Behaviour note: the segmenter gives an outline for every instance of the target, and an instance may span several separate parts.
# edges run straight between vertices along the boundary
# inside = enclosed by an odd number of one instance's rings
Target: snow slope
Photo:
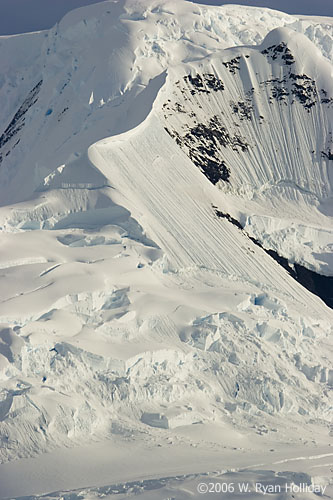
[[[94,485],[106,485],[152,477],[222,470],[223,457],[238,469],[261,463],[262,447],[278,451],[277,460],[265,459],[265,464],[278,474],[277,463],[297,450],[297,459],[311,443],[311,455],[330,455],[331,392],[333,381],[332,358],[332,309],[296,281],[248,235],[287,258],[328,275],[332,274],[332,62],[332,26],[328,21],[304,20],[266,9],[233,7],[205,7],[182,1],[127,1],[98,4],[71,12],[51,31],[1,39],[0,58],[5,69],[0,90],[2,133],[0,140],[0,276],[0,363],[1,389],[0,414],[1,498],[44,493]],[[128,471],[85,477],[85,444],[94,447],[87,453],[106,464],[116,463],[118,447],[126,446],[134,458]],[[24,477],[24,469],[38,471],[38,454],[54,452],[60,472],[52,480],[52,459],[34,483]],[[61,457],[67,447],[75,447],[83,469],[71,480]],[[329,484],[329,465],[319,463],[320,472],[310,466],[297,471]],[[154,465],[154,457],[140,465],[140,456],[158,457],[158,447],[164,453],[173,441],[179,450]],[[197,447],[209,469],[197,468],[193,449]],[[99,450],[101,440],[110,446],[111,462]],[[106,493],[88,490],[83,498]],[[229,221],[233,219],[245,227],[243,231]]]
[[[303,36],[284,28],[271,31],[259,49],[232,49],[186,66],[180,79],[178,70],[172,78],[170,97],[163,105],[166,127],[190,158],[197,164],[205,163],[204,172],[215,184],[220,181],[221,188],[226,194],[223,210],[230,213],[240,221],[250,235],[262,241],[267,248],[272,248],[293,262],[304,263],[326,274],[332,274],[332,261],[330,249],[332,240],[330,207],[332,199],[332,126],[333,122],[332,67]],[[223,173],[218,175],[216,169],[221,167],[222,158]],[[203,160],[205,153],[210,159]]]

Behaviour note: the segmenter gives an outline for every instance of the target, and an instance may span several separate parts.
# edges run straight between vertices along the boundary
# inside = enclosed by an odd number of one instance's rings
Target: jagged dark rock
[[[333,160],[333,151],[330,149],[326,150],[328,151],[323,151],[322,150],[321,155],[323,158],[327,158],[329,160]]]
[[[14,137],[17,135],[20,130],[24,127],[25,121],[25,116],[27,112],[37,101],[39,92],[42,84],[42,80],[40,80],[30,92],[24,101],[3,133],[0,138],[0,150]],[[6,151],[6,157],[11,152]],[[3,155],[0,155],[0,164],[2,159]],[[13,147],[17,145],[19,141],[17,141]]]
[[[279,58],[287,65],[292,65],[295,61],[294,57],[284,41],[280,43],[281,44],[271,46],[266,49],[260,52],[275,61]]]
[[[277,262],[297,281],[304,287],[322,299],[328,307],[333,308],[333,276],[325,276],[310,270],[298,263],[290,264],[287,258],[283,257],[274,250],[265,248],[261,242],[257,239],[248,235],[238,220],[234,218],[229,214],[218,210],[216,206],[212,205],[215,213],[219,218],[223,218],[227,220],[245,233],[248,238],[255,244],[261,248]]]
[[[237,219],[233,218],[230,214],[226,213],[221,212],[223,211],[218,210],[216,206],[212,205],[214,211],[218,218],[225,218],[239,229],[242,231],[243,231],[243,227]]]
[[[195,165],[201,169],[201,170],[211,182],[215,184],[219,181],[228,181],[231,171],[222,157],[221,148],[229,147],[238,152],[246,152],[249,146],[243,138],[238,134],[231,134],[223,125],[218,117],[214,116],[206,123],[200,123],[190,128],[187,133],[181,136],[176,131],[172,131],[165,127],[165,129],[168,133],[186,152]]]
[[[241,57],[239,56],[238,56],[228,61],[222,62],[223,65],[228,69],[230,73],[234,74],[237,73],[235,72],[240,70],[240,61]]]
[[[224,90],[224,86],[223,82],[214,75],[209,73],[201,75],[197,74],[196,76],[188,75],[184,76],[184,81],[191,87],[192,87],[190,91],[192,95],[199,93],[204,93],[209,94],[211,90],[215,92]]]
[[[252,120],[253,106],[249,97],[246,101],[231,102],[231,104],[230,105],[233,113],[238,115],[238,116],[241,121],[245,119],[248,120]]]

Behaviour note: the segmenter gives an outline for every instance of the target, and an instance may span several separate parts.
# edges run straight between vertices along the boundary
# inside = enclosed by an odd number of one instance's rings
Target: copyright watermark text
[[[197,487],[198,494],[209,494],[207,493],[215,494],[228,493],[230,494],[235,493],[239,494],[260,493],[263,495],[269,494],[286,493],[315,493],[321,495],[325,495],[326,485],[319,485],[303,483],[299,484],[290,483],[280,484],[265,484],[258,482],[254,483],[244,482],[239,482],[235,483],[231,482],[217,482],[200,482]]]

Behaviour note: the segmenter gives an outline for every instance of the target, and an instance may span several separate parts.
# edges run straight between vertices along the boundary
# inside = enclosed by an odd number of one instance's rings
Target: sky
[[[0,0],[0,35],[6,35],[47,29],[51,27],[64,16],[67,11],[83,6],[98,3],[99,0]],[[243,5],[268,7],[293,14],[303,14],[323,16],[333,16],[333,0],[227,0],[229,1],[217,0],[201,0],[193,3],[198,3],[216,5],[222,5],[228,3],[235,3]]]

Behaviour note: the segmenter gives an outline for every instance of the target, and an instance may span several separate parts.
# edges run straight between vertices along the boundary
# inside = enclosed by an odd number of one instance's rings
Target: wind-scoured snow
[[[330,455],[332,368],[332,309],[295,279],[262,249],[273,250],[293,263],[332,276],[332,109],[332,24],[327,20],[298,18],[266,9],[232,6],[206,7],[183,1],[135,1],[105,2],[71,12],[49,32],[0,38],[1,81],[0,190],[0,379],[1,498],[56,492],[49,497],[80,498],[141,494],[142,498],[192,498],[204,472],[215,481],[226,473],[238,472],[235,481],[254,483],[264,477],[266,482],[299,481],[329,485],[329,461],[312,465],[311,456]],[[70,447],[78,466],[72,477],[61,458]],[[127,470],[116,467],[124,446],[126,451]],[[29,476],[40,467],[44,457],[48,457],[34,485]],[[86,455],[101,466],[99,474],[84,461]],[[294,462],[307,456],[306,467]],[[284,469],[277,465],[291,459]],[[159,488],[160,497],[150,491]]]
[[[332,67],[303,36],[283,28],[275,30],[268,35],[259,49],[247,48],[231,49],[184,67],[180,78],[178,68],[169,85],[170,94],[162,106],[167,131],[213,183],[221,182],[225,196],[224,211],[231,213],[239,220],[249,234],[294,262],[304,263],[328,275],[332,274],[330,248],[332,240],[331,215],[327,210],[332,199],[332,144],[333,103],[331,94]]]

